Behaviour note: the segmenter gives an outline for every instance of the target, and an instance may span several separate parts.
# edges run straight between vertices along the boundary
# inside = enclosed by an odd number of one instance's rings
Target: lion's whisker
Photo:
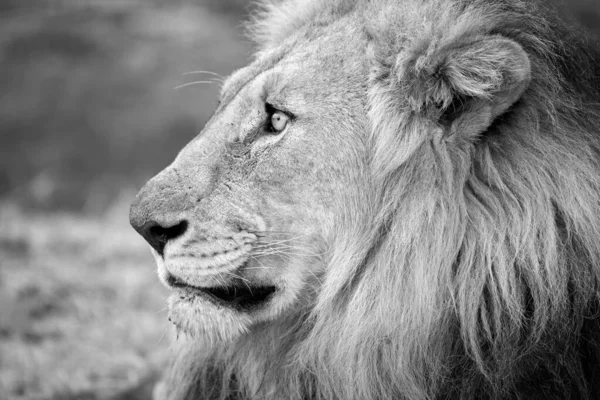
[[[319,284],[322,284],[322,282],[320,278],[309,268],[307,268],[308,272],[314,277]]]
[[[182,75],[185,76],[197,74],[209,74],[218,77],[220,82],[223,82],[225,78],[221,75],[217,73],[210,71],[200,70],[196,70],[198,71],[191,71],[183,73]]]
[[[267,266],[264,265],[261,260],[255,257],[251,256],[252,259],[260,264],[260,266],[258,267],[249,267],[246,269],[272,269]]]
[[[297,245],[293,245],[282,243],[267,243],[254,247],[261,248],[276,248],[274,249],[280,248],[304,250],[309,251],[308,247],[313,247],[311,246]],[[318,253],[311,252],[311,253],[318,254]]]
[[[163,313],[161,312],[168,311],[168,306],[166,306],[156,311],[156,314]]]
[[[216,82],[210,81],[193,81],[195,82],[191,82],[187,83],[174,87],[175,90],[190,86],[203,83],[212,84]]]
[[[299,247],[283,245],[277,246],[266,246],[257,248],[253,248],[252,254],[280,254],[278,253],[287,254],[292,254],[297,255],[318,257],[319,258],[324,256],[327,252],[319,252],[311,251],[307,249]]]
[[[249,280],[235,273],[227,271],[223,271],[222,273],[230,275],[236,278],[241,280],[247,285],[249,284]]]
[[[155,344],[156,345],[160,344],[163,339],[165,336],[168,330],[168,327],[165,327],[163,330],[161,335],[158,340]]]
[[[294,256],[303,257],[314,257],[314,255],[310,254],[301,253],[285,251],[275,251],[271,252],[267,252],[255,253],[254,256],[260,257],[271,256],[290,257]]]
[[[296,240],[313,234],[317,231],[314,230],[300,234],[294,235],[296,236],[287,237],[284,239],[276,240],[271,242],[286,242]],[[269,236],[269,234],[276,233],[288,235],[290,234],[290,232],[282,231],[276,231],[270,230],[272,231],[262,231],[260,232],[265,234],[265,236]]]
[[[272,269],[268,267],[263,265],[264,266],[247,267],[244,268],[244,271],[251,270],[265,270]],[[256,260],[254,260],[258,262],[260,261]]]

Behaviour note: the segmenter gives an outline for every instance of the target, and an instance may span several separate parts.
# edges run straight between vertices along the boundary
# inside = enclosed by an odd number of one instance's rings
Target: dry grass
[[[0,206],[0,367],[0,398],[30,399],[35,398],[106,398],[151,379],[162,366],[168,353],[170,326],[167,321],[164,302],[165,292],[154,273],[154,263],[146,245],[127,224],[127,201],[120,201],[103,217],[83,217],[71,214],[47,214],[25,213],[14,205],[4,204]]]

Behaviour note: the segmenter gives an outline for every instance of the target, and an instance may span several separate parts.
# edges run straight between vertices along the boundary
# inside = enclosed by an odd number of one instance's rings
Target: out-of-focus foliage
[[[17,0],[2,4],[0,12],[0,196],[10,196],[35,207],[97,210],[108,206],[121,187],[138,185],[171,161],[182,146],[198,133],[215,108],[220,78],[210,73],[182,74],[199,70],[225,75],[245,63],[249,54],[249,47],[238,28],[244,8],[241,0],[182,1],[122,0]],[[193,81],[206,81],[179,89],[174,87]]]

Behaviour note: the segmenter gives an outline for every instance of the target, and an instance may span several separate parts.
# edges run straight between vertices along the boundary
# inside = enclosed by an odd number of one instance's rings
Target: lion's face
[[[368,183],[363,181],[360,152],[365,140],[363,65],[357,46],[347,45],[354,32],[346,29],[335,34],[299,45],[284,44],[233,75],[224,84],[220,106],[201,134],[185,147],[171,165],[147,183],[138,195],[131,209],[131,223],[152,245],[161,281],[174,291],[169,300],[171,321],[185,332],[202,334],[216,340],[232,339],[260,322],[271,321],[307,307],[318,291],[330,239],[335,237],[340,216],[335,211],[340,210],[354,188],[364,188]]]

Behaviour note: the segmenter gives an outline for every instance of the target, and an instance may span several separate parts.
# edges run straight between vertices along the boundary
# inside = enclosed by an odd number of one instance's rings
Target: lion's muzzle
[[[218,206],[208,210],[198,206],[199,201],[207,192],[201,193],[185,182],[182,173],[171,166],[149,181],[139,192],[130,209],[130,221],[135,230],[148,242],[155,251],[159,277],[166,286],[185,298],[201,298],[211,303],[238,309],[248,309],[265,302],[276,289],[273,285],[262,281],[253,282],[242,271],[248,261],[257,237],[238,224],[219,221],[215,218],[201,218],[221,210]],[[239,222],[241,218],[234,218]]]
[[[178,181],[175,171],[170,169],[166,169],[151,180],[140,190],[130,208],[130,222],[133,227],[161,256],[168,242],[184,234],[188,228],[189,223],[184,210],[191,208],[189,198],[185,192],[178,190],[175,186]]]

